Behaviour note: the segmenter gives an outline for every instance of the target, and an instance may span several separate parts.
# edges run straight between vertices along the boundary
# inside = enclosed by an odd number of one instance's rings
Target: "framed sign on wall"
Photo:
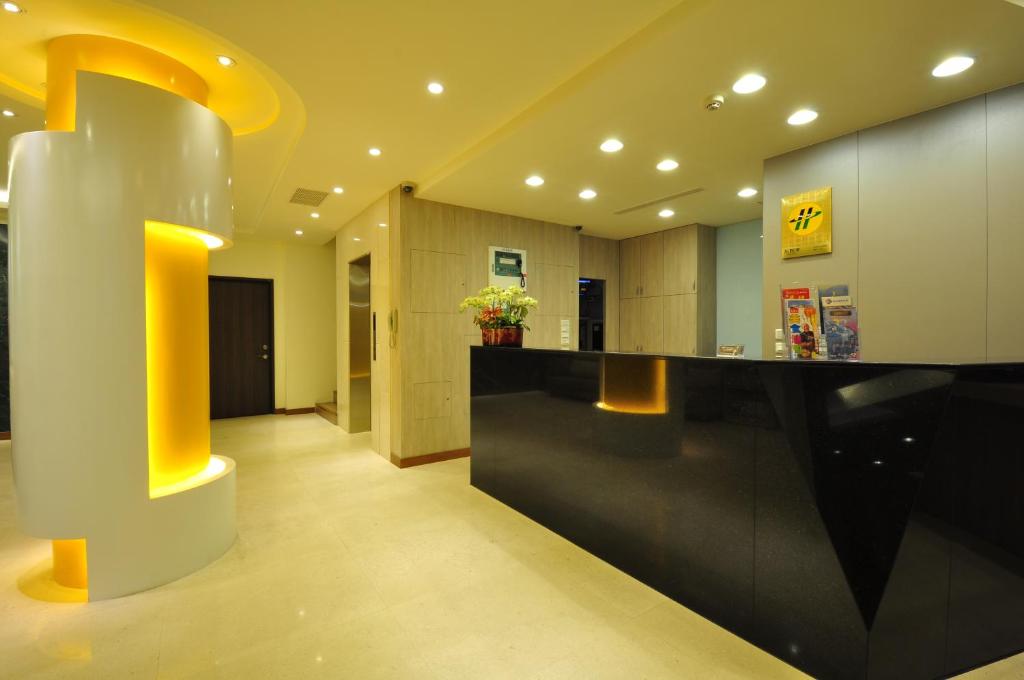
[[[814,255],[827,254],[832,252],[832,187],[825,187],[785,197],[781,200],[781,247],[783,260]]]

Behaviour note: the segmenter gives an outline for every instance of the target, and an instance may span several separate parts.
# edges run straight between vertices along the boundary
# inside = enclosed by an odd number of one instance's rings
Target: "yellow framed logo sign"
[[[785,197],[781,200],[781,240],[782,258],[786,259],[832,253],[832,209],[831,186]]]

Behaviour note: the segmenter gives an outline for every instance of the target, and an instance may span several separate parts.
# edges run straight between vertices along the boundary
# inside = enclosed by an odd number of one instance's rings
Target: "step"
[[[335,425],[338,425],[337,403],[333,402],[316,403],[315,412],[319,415]]]

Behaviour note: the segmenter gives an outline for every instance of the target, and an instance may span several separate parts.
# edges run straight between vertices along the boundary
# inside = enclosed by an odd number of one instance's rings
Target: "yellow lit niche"
[[[606,355],[602,357],[601,374],[601,400],[595,404],[599,408],[609,411],[634,414],[665,414],[667,410],[666,385],[666,360],[661,358],[621,355]]]
[[[138,44],[103,36],[87,35],[69,35],[55,38],[47,44],[47,87],[46,130],[71,131],[75,129],[76,95],[76,79],[78,70],[120,77],[160,88],[206,106],[209,90],[205,81],[194,71],[170,57]]]
[[[145,227],[145,276],[149,473],[149,491],[151,497],[166,495],[162,490],[190,478],[198,478],[210,463],[208,249],[223,244],[221,239],[198,230],[147,220]]]
[[[53,569],[53,577],[57,584],[69,588],[84,589],[88,588],[86,539],[57,539],[52,541]]]

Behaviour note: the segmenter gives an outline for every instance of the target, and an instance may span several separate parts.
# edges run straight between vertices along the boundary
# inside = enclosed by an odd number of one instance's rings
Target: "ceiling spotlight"
[[[742,198],[749,198],[754,196],[758,194],[758,190],[754,188],[748,187],[740,190],[737,195]]]
[[[974,63],[974,59],[966,56],[954,56],[943,61],[932,70],[932,76],[940,78],[949,77],[963,72],[970,68]]]
[[[3,109],[2,111],[2,115],[9,118],[14,117],[17,115],[11,110],[7,109]]]
[[[381,156],[382,152],[380,148],[374,147],[373,147],[368,150],[368,153],[372,156],[377,157]]]
[[[353,237],[353,241],[358,242],[362,241],[361,240],[361,238],[359,237]]]
[[[14,2],[3,2],[3,9],[7,12],[17,14],[26,11]]]
[[[766,80],[762,75],[751,73],[743,76],[732,85],[733,91],[739,94],[747,94],[755,92],[763,88],[766,84]]]
[[[218,55],[217,60],[220,65],[226,68],[230,68],[236,65],[236,60],[231,57],[224,55]]]
[[[656,168],[660,171],[665,172],[669,172],[674,170],[678,168],[680,164],[676,161],[671,159],[665,159],[656,164]]]
[[[585,200],[591,200],[597,196],[597,191],[587,188],[589,189],[585,189],[579,193],[579,197]]]
[[[671,209],[666,208],[661,210],[658,214],[661,218],[669,218],[675,215],[675,212]]]
[[[318,219],[320,216],[321,215],[317,212],[312,212],[310,215],[310,217],[314,219]]]
[[[304,234],[303,230],[299,229],[294,231],[295,235],[300,236],[301,236]]]
[[[380,223],[379,222],[378,227],[382,228],[386,228],[388,226],[387,223]]]
[[[345,191],[344,190],[343,188],[339,186],[335,186],[332,190],[334,194],[341,194]]]
[[[532,187],[538,187],[544,184],[545,181],[542,177],[535,175],[528,177],[525,181],[526,184]]]
[[[793,113],[788,119],[788,123],[795,126],[807,124],[815,120],[818,116],[818,112],[808,109],[802,109]]]
[[[444,92],[444,87],[441,83],[437,82],[430,82],[427,87],[428,91],[432,94],[438,95]]]
[[[619,151],[625,146],[620,140],[613,138],[604,141],[600,146],[601,150],[607,153],[614,153]]]

